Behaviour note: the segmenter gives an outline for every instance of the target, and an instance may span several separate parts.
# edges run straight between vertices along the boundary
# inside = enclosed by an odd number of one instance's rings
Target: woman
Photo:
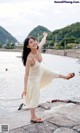
[[[45,44],[46,40],[46,38],[48,34],[44,32],[43,35],[43,37],[40,43],[38,45],[38,43],[34,37],[30,37],[26,38],[24,42],[23,51],[22,60],[25,67],[24,85],[24,89],[22,94],[22,98],[24,96],[26,103],[29,104],[31,116],[31,122],[43,122],[42,118],[38,118],[35,113],[35,109],[38,105],[39,103],[40,91],[40,87],[44,87],[51,82],[53,78],[58,78],[69,79],[73,77],[74,75],[75,74],[71,73],[66,76],[54,73],[51,71],[45,68],[41,67],[42,58],[41,53],[41,49],[44,44]],[[47,80],[43,77],[47,77],[46,76],[48,77]]]

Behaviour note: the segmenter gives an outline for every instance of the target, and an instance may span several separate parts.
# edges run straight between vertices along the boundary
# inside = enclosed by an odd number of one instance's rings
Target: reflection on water
[[[41,93],[40,102],[43,102],[54,99],[69,99],[73,100],[80,101],[80,88],[79,90],[80,84],[80,65],[78,61],[78,59],[75,59],[67,57],[59,56],[55,55],[43,54],[43,64],[57,72],[63,74],[68,74],[69,72],[73,72],[77,75],[72,79],[68,80],[59,79],[55,79],[52,84],[48,87],[46,88],[48,89],[41,90]],[[21,53],[17,52],[0,52],[0,106],[1,104],[0,108],[1,112],[5,108],[12,111],[13,110],[14,110],[16,106],[18,109],[19,104],[23,102],[21,98],[21,94],[23,90],[23,86],[24,70],[24,66],[23,66],[21,58],[19,58],[21,55]]]

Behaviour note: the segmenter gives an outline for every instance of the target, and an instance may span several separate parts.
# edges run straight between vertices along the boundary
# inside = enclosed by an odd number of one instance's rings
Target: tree
[[[15,48],[15,44],[11,43],[7,43],[9,44],[6,44],[6,49],[14,49]]]
[[[2,44],[0,42],[0,48],[2,48]]]

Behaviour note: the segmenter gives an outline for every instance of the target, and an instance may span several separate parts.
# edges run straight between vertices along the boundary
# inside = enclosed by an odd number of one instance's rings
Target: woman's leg
[[[35,119],[36,115],[35,117],[35,108],[30,108],[31,118],[32,120]]]

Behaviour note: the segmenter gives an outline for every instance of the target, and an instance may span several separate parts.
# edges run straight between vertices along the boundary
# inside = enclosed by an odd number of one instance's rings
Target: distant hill
[[[2,27],[0,25],[0,43],[3,44],[10,43],[14,43],[18,42],[16,38],[14,37],[7,31]]]
[[[39,25],[40,26],[38,26],[31,31],[28,36],[32,36],[35,37],[35,38],[40,40],[42,37],[42,33],[45,32],[49,33],[52,32],[48,29],[44,27]]]
[[[57,42],[59,39],[59,41],[63,38],[72,37],[70,36],[77,38],[77,39],[80,38],[80,22],[78,22],[73,24],[72,24],[61,29],[53,31],[52,33],[54,36],[57,35]]]
[[[42,26],[38,26],[31,31],[28,36],[33,36],[39,41],[41,40],[42,36],[42,34],[44,31],[49,33],[48,35],[46,45],[45,43],[44,48],[54,48],[55,45],[60,46],[60,48],[64,48],[66,44],[67,47],[65,48],[68,48],[76,46],[76,44],[79,44],[80,42],[80,22],[75,22],[77,23],[74,23],[63,28],[59,29],[56,30],[52,32],[46,28]],[[70,45],[69,47],[67,44],[71,44],[71,42],[73,46]]]
[[[56,30],[49,34],[48,39],[47,37],[48,43],[49,45],[47,46],[51,45],[50,46],[54,46],[54,43],[61,45],[65,45],[66,42],[66,44],[71,43],[78,43],[76,44],[80,43],[80,22],[75,22],[77,23],[74,23],[63,28],[59,29]]]

